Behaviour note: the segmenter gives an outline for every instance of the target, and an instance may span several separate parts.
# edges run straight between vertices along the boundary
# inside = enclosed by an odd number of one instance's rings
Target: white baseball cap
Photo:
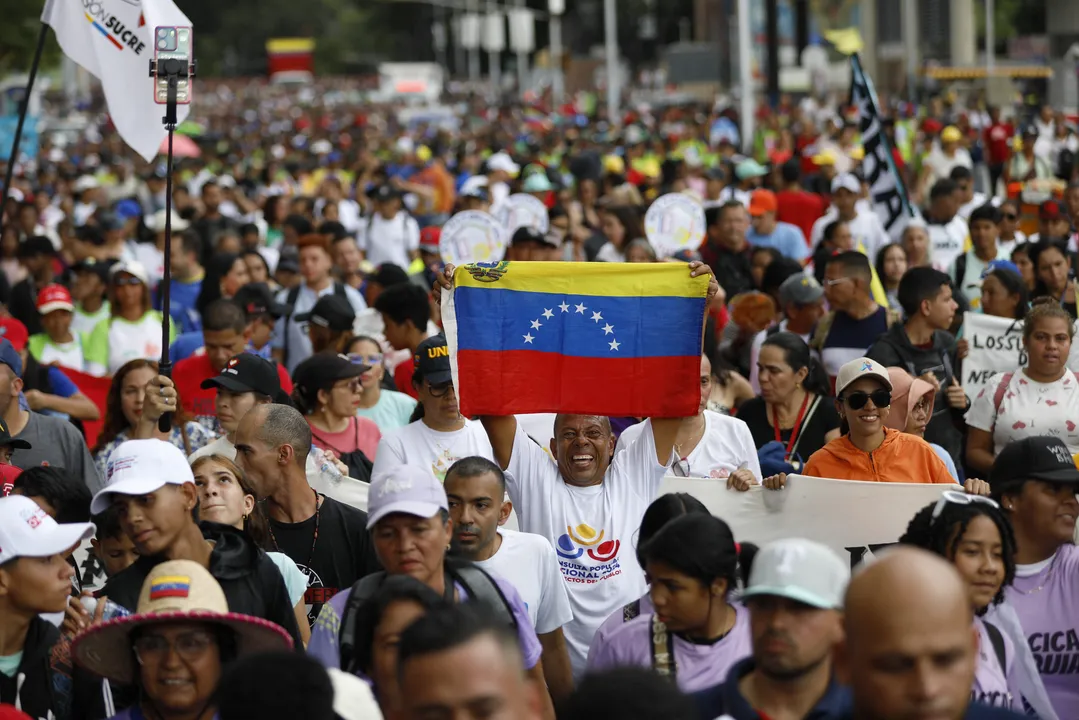
[[[843,173],[833,178],[831,185],[831,193],[834,194],[841,189],[845,189],[855,194],[860,194],[862,189],[861,181],[852,173]]]
[[[430,471],[418,466],[406,465],[399,465],[372,478],[368,495],[368,515],[367,528],[371,529],[383,518],[389,514],[400,513],[423,518],[430,518],[438,514],[440,510],[448,510],[448,501],[443,485]]]
[[[66,552],[94,534],[95,526],[91,523],[75,523],[59,524],[31,499],[20,495],[13,495],[0,498],[0,565],[19,557],[47,557]]]
[[[753,561],[748,585],[742,594],[743,598],[765,595],[787,598],[820,609],[842,609],[845,590],[850,578],[850,567],[832,549],[822,544],[802,538],[787,538],[768,543],[759,550]]]
[[[502,171],[514,177],[520,172],[520,166],[512,160],[512,159],[506,152],[497,152],[489,157],[487,161],[487,166],[490,171]]]
[[[837,397],[852,383],[862,377],[871,377],[880,381],[888,390],[892,390],[891,378],[886,368],[878,362],[866,357],[861,357],[850,361],[841,367],[836,378],[835,393]]]
[[[167,485],[194,484],[194,476],[183,452],[172,444],[158,439],[125,440],[109,456],[106,469],[106,486],[92,497],[91,510],[94,515],[103,512],[111,505],[113,494],[137,496],[151,493]]]
[[[147,228],[153,232],[157,233],[164,232],[165,228],[166,213],[163,208],[148,216],[144,220]],[[183,218],[173,210],[171,217],[171,231],[177,233],[182,232],[189,228],[189,222]]]
[[[136,260],[119,261],[111,267],[109,271],[110,282],[118,273],[127,273],[140,280],[145,285],[149,286],[149,277],[144,265]]]

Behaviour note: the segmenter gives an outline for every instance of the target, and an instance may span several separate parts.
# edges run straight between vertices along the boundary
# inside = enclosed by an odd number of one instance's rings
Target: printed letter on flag
[[[627,264],[502,261],[457,267],[454,276],[455,290],[443,293],[442,317],[450,352],[454,381],[461,411],[465,416],[553,412],[618,416],[677,417],[696,415],[700,399],[700,358],[708,276],[691,278],[687,266],[679,263]]]
[[[148,162],[155,158],[167,133],[162,123],[165,107],[154,102],[153,81],[149,75],[149,62],[153,57],[152,35],[156,26],[191,26],[190,21],[171,0],[47,0],[40,20],[53,28],[59,45],[65,54],[101,81],[111,119],[124,141]],[[177,111],[178,122],[183,122],[189,111],[189,105],[178,105]]]

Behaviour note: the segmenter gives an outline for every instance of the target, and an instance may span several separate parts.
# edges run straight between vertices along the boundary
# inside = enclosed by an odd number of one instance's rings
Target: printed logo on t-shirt
[[[1029,635],[1028,640],[1029,647],[1033,653],[1040,675],[1044,676],[1055,675],[1072,675],[1079,674],[1079,635],[1074,628],[1050,632],[1036,632]]]
[[[617,556],[620,549],[620,541],[616,538],[607,538],[604,529],[597,531],[585,522],[574,526],[567,526],[567,532],[561,535],[556,542],[556,549],[562,573],[567,582],[576,583],[591,584],[617,576],[622,572]],[[591,563],[585,562],[586,558],[595,562]]]
[[[297,567],[307,580],[307,588],[304,594],[304,600],[307,612],[309,624],[313,626],[323,604],[328,602],[338,592],[338,588],[325,588],[319,575],[310,568],[297,563]]]

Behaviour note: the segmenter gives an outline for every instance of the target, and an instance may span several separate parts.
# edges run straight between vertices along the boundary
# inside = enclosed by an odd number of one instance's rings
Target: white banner
[[[1026,364],[1027,358],[1022,341],[1023,323],[1019,321],[985,315],[981,313],[966,312],[964,316],[963,327],[963,336],[967,341],[969,349],[967,357],[963,360],[961,382],[967,395],[973,400],[987,385],[991,376],[996,373],[1014,371]],[[1067,366],[1073,370],[1079,371],[1079,343],[1073,342]],[[1079,332],[1079,321],[1075,328]]]
[[[663,494],[685,492],[697,497],[713,514],[727,522],[737,542],[750,542],[760,545],[782,538],[799,537],[815,540],[831,547],[843,556],[849,556],[853,566],[864,558],[866,553],[896,542],[918,510],[938,500],[943,491],[960,489],[957,485],[881,483],[830,479],[793,475],[787,477],[785,488],[778,492],[758,486],[744,492],[728,490],[722,481],[667,476],[661,488]]]
[[[148,162],[154,161],[167,134],[162,122],[166,106],[155,103],[153,81],[149,75],[149,61],[155,56],[152,35],[156,26],[190,26],[191,22],[171,0],[47,0],[40,20],[53,28],[59,45],[66,55],[101,81],[111,119],[124,141]],[[189,113],[189,105],[177,105],[177,123],[182,123]]]

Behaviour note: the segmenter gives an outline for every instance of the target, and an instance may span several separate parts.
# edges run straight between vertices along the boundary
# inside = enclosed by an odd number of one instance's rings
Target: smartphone
[[[191,27],[177,26],[157,26],[154,33],[154,59],[158,64],[166,60],[174,59],[180,61],[185,70],[191,67],[193,35]],[[177,80],[176,104],[191,104],[191,79],[186,71],[183,76]],[[154,77],[155,103],[166,105],[168,97],[168,79],[164,77]]]

